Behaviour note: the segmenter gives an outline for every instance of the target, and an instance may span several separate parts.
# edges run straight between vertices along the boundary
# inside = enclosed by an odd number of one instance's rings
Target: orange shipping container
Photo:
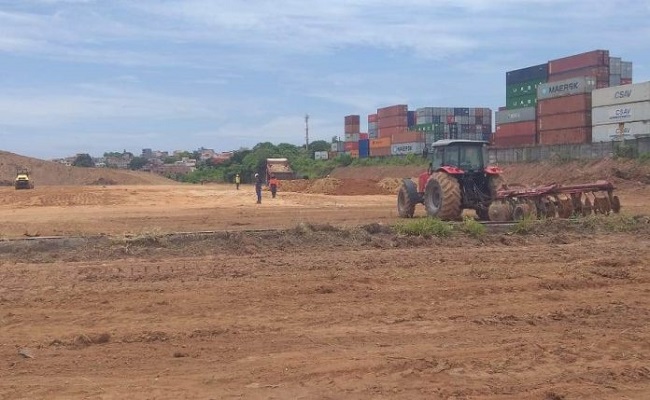
[[[370,144],[369,142],[370,149],[377,148],[388,148],[388,154],[390,154],[391,142],[391,137],[382,137],[384,138],[371,139],[369,140]],[[371,154],[372,156],[372,151]]]
[[[378,128],[378,137],[382,138],[385,137],[391,137],[394,135],[403,133],[408,132],[408,128],[406,126],[403,126],[399,127],[382,127]]]
[[[591,93],[585,93],[576,95],[566,96],[548,99],[538,100],[537,109],[537,113],[538,117],[553,115],[557,114],[572,113],[588,111],[592,109],[591,100]]]
[[[592,130],[590,126],[588,127],[582,127],[563,129],[544,131],[539,133],[539,140],[540,144],[545,145],[568,144],[579,144],[590,143]]]
[[[391,139],[392,144],[409,143],[420,142],[424,142],[423,134],[420,132],[414,132],[407,131],[396,134],[392,134],[392,141]]]
[[[384,156],[390,156],[391,154],[391,147],[390,145],[387,147],[374,147],[376,148],[371,147],[370,150],[370,155],[371,157]]]
[[[582,112],[562,114],[558,114],[539,117],[537,122],[539,132],[544,131],[591,126],[592,124],[591,111],[582,111]]]

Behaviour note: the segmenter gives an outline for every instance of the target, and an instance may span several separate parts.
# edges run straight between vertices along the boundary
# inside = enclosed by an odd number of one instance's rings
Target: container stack
[[[359,138],[360,130],[360,115],[349,115],[344,117],[344,125],[345,141],[346,143],[351,142],[358,142]]]
[[[596,89],[632,83],[632,63],[624,61],[618,57],[610,57],[609,50],[596,50],[549,61],[543,64],[506,72],[506,110],[500,110],[497,114],[493,144],[504,147],[540,144],[544,145],[589,143],[592,139],[592,117],[591,92]],[[525,110],[520,113],[506,113],[518,109]],[[533,119],[531,109],[537,110]],[[534,128],[530,121],[536,121]]]
[[[537,87],[539,84],[546,83],[548,79],[548,64],[546,63],[506,72],[506,107],[510,109],[527,108],[536,106],[536,101]]]
[[[378,128],[377,123],[378,117],[376,113],[374,114],[369,114],[368,117],[368,131],[369,137],[370,139],[374,139],[378,137]]]
[[[608,50],[596,50],[588,52],[574,55],[554,60],[548,62],[548,69],[549,75],[548,82],[557,82],[572,78],[585,77],[593,77],[596,81],[596,88],[602,88],[609,87],[610,81],[610,58]]]
[[[489,140],[491,135],[492,119],[492,110],[488,108],[456,108],[434,107],[424,107],[416,110],[416,125],[411,130],[424,133],[424,143],[430,144],[438,140],[445,139],[456,139]]]
[[[538,87],[537,121],[538,143],[543,145],[566,144],[576,144],[587,143],[591,141],[591,93],[597,86],[597,79],[593,77],[579,77],[543,84]]]
[[[633,70],[633,66],[632,62],[622,61],[621,64],[621,85],[626,85],[631,84],[633,83],[632,78]]]
[[[377,116],[378,138],[389,138],[396,134],[405,133],[408,129],[408,109],[407,105],[396,105],[377,109]]]
[[[601,89],[592,92],[592,116],[593,122],[592,141],[597,142],[618,140],[650,135],[650,82],[641,83]]]
[[[492,138],[492,144],[498,147],[509,147],[530,146],[535,145],[537,140],[536,121],[536,107],[525,107],[527,108],[509,109],[501,110],[496,112],[496,130]]]
[[[370,140],[372,139],[364,138],[366,139],[361,139],[359,140],[358,153],[359,158],[368,158],[370,155]]]
[[[382,137],[384,138],[370,139],[369,142],[369,154],[371,157],[386,156],[391,156],[391,137]]]

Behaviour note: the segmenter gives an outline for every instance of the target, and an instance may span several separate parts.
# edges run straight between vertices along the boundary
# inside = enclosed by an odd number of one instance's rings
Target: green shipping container
[[[506,97],[506,105],[507,109],[513,109],[529,107],[535,107],[537,103],[537,93],[515,97]]]
[[[425,124],[422,124],[416,125],[409,130],[420,132],[433,132],[442,134],[444,131],[444,125],[446,124],[438,123],[429,123]]]
[[[508,85],[506,87],[506,98],[511,97],[519,97],[523,96],[537,93],[537,87],[541,84],[547,81],[538,79],[534,80],[516,84]]]

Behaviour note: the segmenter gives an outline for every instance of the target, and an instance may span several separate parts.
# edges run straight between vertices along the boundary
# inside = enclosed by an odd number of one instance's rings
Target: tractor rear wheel
[[[443,172],[438,172],[431,175],[425,187],[424,199],[424,203],[428,216],[435,217],[444,220],[456,220],[460,218],[461,214],[461,197],[460,186],[457,180]]]
[[[398,195],[398,213],[401,218],[412,218],[414,214],[416,204],[411,201],[411,197],[406,186],[407,185],[402,185],[399,190]]]

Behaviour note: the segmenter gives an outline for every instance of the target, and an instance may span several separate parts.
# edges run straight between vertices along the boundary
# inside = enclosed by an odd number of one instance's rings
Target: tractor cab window
[[[450,166],[459,167],[459,150],[460,150],[458,146],[449,146],[445,148],[444,153],[444,165]]]
[[[466,146],[461,149],[460,154],[460,163],[459,168],[466,170],[477,170],[482,168],[482,162],[483,148],[476,146]]]
[[[431,162],[433,170],[437,170],[439,168],[443,165],[443,162],[444,148],[440,147],[434,147],[431,152]]]

